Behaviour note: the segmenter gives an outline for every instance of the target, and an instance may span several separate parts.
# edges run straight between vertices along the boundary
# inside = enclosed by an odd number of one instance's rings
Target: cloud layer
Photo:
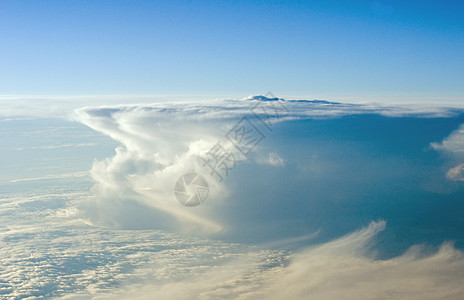
[[[385,221],[373,222],[367,227],[327,243],[294,253],[290,255],[276,252],[249,252],[244,256],[240,256],[230,263],[200,271],[183,280],[166,282],[161,285],[153,284],[127,286],[121,294],[116,293],[102,299],[113,298],[150,299],[154,298],[171,299],[187,298],[198,299],[339,299],[431,299],[458,299],[463,292],[464,274],[464,260],[462,252],[453,248],[452,244],[444,243],[437,252],[427,253],[421,246],[414,246],[400,256],[385,260],[374,259],[375,236],[385,228]]]
[[[455,117],[460,111],[434,108],[406,108],[343,104],[320,101],[271,101],[257,97],[202,103],[161,103],[150,105],[126,105],[82,108],[76,111],[76,119],[119,143],[112,156],[95,161],[90,172],[55,171],[56,176],[21,176],[22,180],[10,181],[7,187],[13,194],[0,190],[0,298],[119,299],[175,299],[190,298],[213,299],[391,299],[454,299],[463,294],[464,262],[462,250],[462,163],[459,151],[449,151],[441,148],[459,149],[460,131],[454,131],[461,120]],[[12,152],[26,155],[39,152],[48,155],[41,166],[54,165],[59,154],[66,160],[75,160],[74,151],[94,150],[100,136],[76,136],[76,130],[64,125],[58,136],[51,135],[49,130],[29,131],[41,124],[32,122],[22,131],[37,138],[26,145],[14,144],[16,132],[12,131],[10,141]],[[219,141],[230,151],[239,156],[227,136],[244,116],[266,136],[222,183],[206,169],[201,159]],[[211,193],[205,204],[193,208],[181,206],[174,197],[173,189],[178,177],[191,170],[201,170],[208,181]],[[253,107],[260,101],[284,104],[288,109],[261,122],[262,110],[253,115]],[[435,149],[440,151],[429,151],[431,141],[441,141]],[[23,121],[4,121],[11,127],[18,127]],[[91,175],[95,184],[91,192],[87,174]],[[228,233],[234,230],[237,238],[233,244]],[[209,235],[209,239],[191,236]],[[456,248],[450,241],[456,239]]]
[[[78,204],[89,195],[84,192],[70,192],[63,186],[58,188],[52,183],[49,188],[33,194],[24,193],[1,197],[0,202],[0,219],[4,225],[0,226],[0,296],[6,299],[23,298],[76,299],[272,299],[391,299],[458,299],[464,291],[464,257],[462,251],[456,249],[447,241],[437,249],[414,244],[406,253],[391,258],[381,259],[377,257],[379,234],[386,229],[386,221],[372,222],[367,226],[338,238],[298,250],[282,250],[274,245],[287,245],[293,241],[288,240],[265,246],[251,246],[208,239],[193,238],[158,230],[108,230],[82,224],[77,210]]]

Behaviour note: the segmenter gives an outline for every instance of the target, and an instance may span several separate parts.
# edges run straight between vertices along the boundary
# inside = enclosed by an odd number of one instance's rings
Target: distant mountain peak
[[[261,95],[252,95],[247,97],[246,96],[245,100],[249,100],[266,101],[279,101],[277,100],[285,101],[284,99],[275,97],[276,96],[270,95],[265,95],[267,96]]]
[[[242,99],[242,100],[253,101],[283,101],[301,103],[310,103],[323,105],[327,105],[340,104],[339,102],[334,102],[323,100],[284,100],[286,99],[276,97],[272,95],[265,95],[267,96],[261,95],[251,95],[247,97]]]

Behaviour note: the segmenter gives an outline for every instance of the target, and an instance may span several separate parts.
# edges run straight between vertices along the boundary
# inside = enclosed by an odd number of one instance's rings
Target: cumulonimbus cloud
[[[235,100],[224,100],[213,102],[191,103],[160,103],[148,105],[126,105],[95,107],[85,107],[75,111],[75,119],[93,129],[106,135],[119,142],[121,146],[117,148],[115,156],[94,163],[91,174],[96,182],[93,204],[83,209],[91,221],[100,225],[126,227],[118,219],[110,217],[112,213],[123,214],[127,206],[132,206],[131,201],[135,201],[143,206],[150,207],[163,214],[180,222],[184,228],[209,232],[220,232],[224,226],[214,213],[214,206],[204,206],[187,210],[175,201],[173,194],[173,187],[176,180],[186,172],[197,170],[203,168],[201,159],[242,117],[259,118],[258,125],[263,132],[273,130],[264,122],[271,120],[275,123],[290,120],[317,118],[329,118],[357,114],[379,114],[389,116],[405,116],[432,117],[456,115],[458,111],[443,108],[423,107],[390,107],[375,105],[347,104],[319,101],[271,99],[259,96]],[[210,196],[218,199],[227,194],[227,186],[218,182],[212,173],[207,172],[203,174],[210,184],[209,189]],[[267,158],[261,161],[273,166],[283,166],[285,159],[271,151]],[[276,114],[258,108],[259,104],[278,105],[285,108]],[[257,159],[267,156],[257,150]],[[104,214],[95,212],[104,209]]]

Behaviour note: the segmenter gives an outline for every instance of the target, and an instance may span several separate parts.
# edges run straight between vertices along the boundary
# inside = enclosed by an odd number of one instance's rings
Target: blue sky
[[[0,6],[0,94],[7,95],[157,94],[240,96],[273,90],[274,94],[325,98],[344,97],[424,97],[446,98],[462,100],[464,96],[464,22],[462,18],[464,6],[460,1],[182,1],[42,1],[1,1]]]

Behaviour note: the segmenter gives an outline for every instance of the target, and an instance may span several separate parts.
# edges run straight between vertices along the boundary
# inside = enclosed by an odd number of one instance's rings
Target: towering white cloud
[[[101,225],[126,227],[111,214],[123,214],[127,207],[134,201],[144,206],[153,208],[162,214],[154,217],[171,224],[168,220],[171,216],[182,224],[182,228],[196,231],[213,232],[221,231],[223,227],[222,220],[218,219],[214,212],[214,204],[187,210],[176,202],[173,193],[173,185],[179,177],[188,172],[205,169],[202,159],[215,144],[225,138],[226,133],[243,117],[260,119],[255,124],[264,133],[270,133],[272,129],[267,123],[271,122],[275,124],[288,120],[315,118],[327,118],[347,115],[372,113],[393,116],[408,116],[431,117],[456,115],[456,111],[443,108],[423,107],[388,107],[375,105],[345,104],[320,101],[270,99],[260,96],[234,100],[226,100],[211,102],[159,103],[148,105],[126,105],[99,107],[87,107],[76,110],[75,119],[121,143],[114,157],[94,163],[91,173],[96,182],[96,196],[92,203],[83,204],[83,214],[88,214],[91,221]],[[227,185],[219,183],[213,174],[207,171],[202,173],[210,184],[210,197],[219,200],[227,194]],[[285,158],[280,157],[275,151],[260,153],[259,146],[256,150],[256,163],[263,163],[277,167],[284,165]],[[98,210],[105,210],[104,214],[97,213]],[[228,150],[234,148],[230,144]]]

